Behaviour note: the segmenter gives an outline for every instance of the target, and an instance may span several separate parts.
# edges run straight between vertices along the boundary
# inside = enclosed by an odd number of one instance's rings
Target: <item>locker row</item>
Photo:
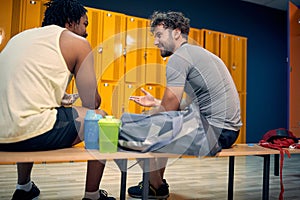
[[[108,114],[120,117],[123,112],[127,112],[140,113],[147,109],[137,105],[128,100],[129,96],[134,95],[141,95],[140,88],[144,88],[157,98],[161,98],[163,94],[165,86],[165,67],[167,62],[167,58],[161,58],[159,49],[153,44],[154,40],[149,29],[149,20],[137,17],[100,9],[86,7],[89,24],[87,28],[88,35],[87,39],[90,43],[93,49],[92,53],[94,57],[94,68],[98,83],[98,89],[102,98],[101,109],[104,109]],[[242,143],[246,141],[246,81],[247,59],[247,38],[239,36],[206,29],[191,28],[189,36],[189,43],[200,45],[220,57],[225,63],[235,83],[240,96],[243,126],[237,143]],[[10,37],[26,29],[42,26],[41,25],[45,8],[43,5],[47,0],[22,0],[13,2],[11,13],[3,13],[4,17],[11,16],[9,20],[11,32],[7,35]],[[78,92],[73,78],[67,89],[68,94]],[[74,104],[81,105],[80,99]]]

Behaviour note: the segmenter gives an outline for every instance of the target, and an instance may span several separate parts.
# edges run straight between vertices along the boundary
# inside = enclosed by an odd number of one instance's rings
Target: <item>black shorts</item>
[[[0,151],[35,151],[50,150],[71,147],[77,136],[78,136],[78,132],[76,128],[80,128],[80,123],[74,120],[79,116],[76,110],[70,107],[58,107],[57,110],[57,118],[55,123],[53,129],[45,133],[35,137],[22,141],[14,143],[4,143],[0,144]]]
[[[219,139],[219,143],[222,147],[223,149],[230,148],[234,143],[237,139],[239,135],[239,131],[235,131],[231,130],[223,129],[220,135]]]

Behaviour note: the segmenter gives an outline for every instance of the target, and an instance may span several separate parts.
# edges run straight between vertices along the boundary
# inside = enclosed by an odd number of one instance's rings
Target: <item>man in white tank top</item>
[[[95,76],[91,46],[85,38],[87,36],[86,29],[88,22],[85,8],[76,0],[52,0],[46,3],[47,8],[41,28],[30,29],[18,34],[11,39],[3,50],[0,55],[0,151],[25,151],[48,150],[70,147],[82,141],[84,118],[87,111],[91,109],[104,116],[105,112],[98,109],[101,103],[101,98],[97,89],[97,81]],[[107,195],[107,191],[99,189],[99,187],[105,165],[106,164],[98,161],[88,161],[84,200],[105,199],[116,199]],[[30,200],[38,197],[40,192],[36,185],[31,180],[31,172],[33,163],[17,163],[18,181],[12,200]],[[82,107],[69,106],[64,108],[65,91],[71,75],[74,75],[78,92],[82,102]]]

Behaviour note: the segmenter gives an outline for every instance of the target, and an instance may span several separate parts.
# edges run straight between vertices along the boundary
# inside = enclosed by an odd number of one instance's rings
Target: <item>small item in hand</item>
[[[64,105],[71,105],[79,98],[79,94],[75,93],[77,94],[71,94],[65,93],[62,99],[61,104]]]

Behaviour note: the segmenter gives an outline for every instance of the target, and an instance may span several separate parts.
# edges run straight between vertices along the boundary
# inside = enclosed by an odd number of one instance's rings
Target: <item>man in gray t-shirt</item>
[[[219,137],[218,142],[222,148],[229,148],[236,140],[239,134],[239,130],[242,125],[240,114],[240,106],[239,97],[235,85],[227,68],[221,59],[212,53],[201,47],[193,45],[187,43],[189,30],[190,27],[188,18],[184,17],[182,13],[178,12],[167,12],[169,13],[154,12],[151,21],[151,31],[154,36],[154,44],[160,49],[162,57],[170,56],[167,64],[166,71],[167,85],[162,100],[155,99],[152,95],[143,89],[141,90],[146,96],[131,96],[130,99],[142,106],[156,107],[150,111],[153,114],[157,112],[179,110],[190,103],[194,103],[198,106],[201,117],[211,128],[214,134]],[[163,176],[167,160],[161,161],[155,165],[165,167],[150,172],[150,181],[149,198],[167,198],[169,195],[169,186]],[[141,184],[128,188],[129,195],[133,197],[142,198],[142,189]],[[186,93],[187,98],[184,102],[182,96]]]
[[[198,46],[187,44],[185,43],[178,48],[170,57],[166,68],[167,84],[167,88],[177,87],[181,87],[191,99],[195,103],[199,106],[199,110],[202,116],[206,118],[210,125],[223,129],[238,131],[241,125],[240,116],[240,104],[238,94],[235,85],[227,68],[220,58],[203,48]]]

